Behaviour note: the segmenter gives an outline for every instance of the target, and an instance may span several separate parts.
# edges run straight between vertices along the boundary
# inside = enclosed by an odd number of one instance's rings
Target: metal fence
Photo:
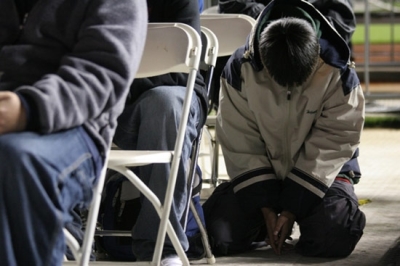
[[[371,99],[392,99],[396,98],[400,99],[400,61],[397,59],[400,52],[396,48],[400,45],[395,42],[395,26],[399,25],[400,17],[400,2],[393,0],[384,1],[380,0],[356,0],[354,4],[355,8],[355,12],[362,12],[364,15],[365,34],[364,51],[364,59],[362,71],[363,74],[364,88],[366,96]],[[379,23],[379,19],[390,24],[390,40],[384,49],[390,48],[388,51],[381,51],[389,54],[387,62],[371,62],[371,56],[370,27],[372,23]],[[381,82],[385,82],[389,74],[392,74],[392,81],[394,81],[393,86],[399,85],[398,91],[389,93],[375,92],[370,92],[370,77],[371,71],[381,73]],[[371,18],[371,15],[372,15],[378,18]]]

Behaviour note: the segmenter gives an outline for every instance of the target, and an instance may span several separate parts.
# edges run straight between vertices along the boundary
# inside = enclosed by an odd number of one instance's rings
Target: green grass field
[[[390,115],[389,116],[369,117],[368,116],[365,118],[365,122],[364,127],[369,128],[394,128],[399,129],[400,127],[400,116],[396,116]]]
[[[393,39],[395,43],[400,43],[400,24],[395,24],[392,26],[389,24],[372,24],[369,29],[370,41],[371,44],[387,44],[391,43],[391,32],[393,29]],[[352,39],[353,44],[363,44],[365,37],[365,28],[363,24],[358,24],[355,32]]]

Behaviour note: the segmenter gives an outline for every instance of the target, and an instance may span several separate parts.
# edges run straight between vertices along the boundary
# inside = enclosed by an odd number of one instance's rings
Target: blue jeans
[[[118,126],[114,139],[114,143],[123,149],[140,150],[173,150],[180,120],[185,92],[185,87],[175,86],[159,86],[143,93],[135,103],[126,107],[123,113],[118,120]],[[187,164],[191,151],[192,143],[196,138],[198,133],[196,128],[200,118],[200,106],[197,96],[193,95],[184,143],[182,156],[170,216],[171,222],[184,249],[188,249],[188,241],[180,222],[188,202],[186,179]],[[146,198],[142,197],[142,207],[132,233],[133,241],[133,251],[138,260],[151,260],[154,250],[159,224],[159,218],[153,206]],[[155,164],[136,168],[135,171],[142,180],[163,202],[167,185],[170,168],[170,164]],[[171,241],[167,238],[162,255],[175,253]]]
[[[54,134],[42,135],[31,132],[13,133],[0,136],[0,191],[1,195],[0,208],[0,252],[1,264],[10,266],[19,265],[46,265],[50,266],[61,265],[65,251],[65,241],[62,229],[72,222],[73,208],[82,207],[91,201],[92,193],[92,187],[102,162],[97,149],[82,127],[72,129]]]

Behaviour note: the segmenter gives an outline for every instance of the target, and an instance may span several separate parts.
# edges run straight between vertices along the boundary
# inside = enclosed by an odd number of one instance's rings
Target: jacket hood
[[[272,21],[284,17],[297,17],[307,20],[315,29],[319,38],[320,47],[320,56],[325,63],[344,70],[350,62],[350,50],[346,42],[324,16],[311,4],[303,0],[274,0],[267,5],[260,14],[249,36],[244,57],[250,60],[252,65],[256,71],[262,70],[263,66],[260,59],[258,47],[259,37],[264,28]]]

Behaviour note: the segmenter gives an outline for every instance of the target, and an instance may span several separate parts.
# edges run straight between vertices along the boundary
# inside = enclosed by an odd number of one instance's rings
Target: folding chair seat
[[[199,65],[201,54],[201,40],[199,34],[191,27],[182,23],[149,23],[145,48],[136,78],[150,77],[172,72],[188,73],[187,86],[182,115],[174,149],[173,151],[140,151],[110,150],[100,178],[94,188],[93,199],[89,211],[87,225],[82,245],[81,246],[65,228],[66,243],[72,250],[78,265],[87,265],[90,257],[101,198],[105,177],[106,168],[114,170],[122,174],[139,189],[142,194],[152,203],[160,217],[160,222],[155,249],[152,261],[145,264],[154,265],[160,265],[162,250],[167,233],[177,253],[184,265],[190,265],[184,251],[168,218],[169,217],[182,149],[184,136],[190,108],[190,104],[193,93],[194,84]],[[171,169],[165,196],[163,203],[129,168],[154,163],[171,163]]]
[[[200,20],[201,25],[211,30],[217,37],[219,45],[217,62],[209,95],[210,114],[208,116],[206,124],[206,133],[212,149],[210,155],[212,163],[211,169],[211,184],[217,187],[218,181],[219,148],[218,139],[207,129],[211,128],[215,128],[216,120],[216,115],[210,113],[213,111],[217,111],[218,105],[218,99],[213,95],[219,95],[219,81],[222,70],[228,57],[234,53],[240,46],[244,45],[250,32],[256,21],[250,16],[242,14],[221,14],[201,13]]]

